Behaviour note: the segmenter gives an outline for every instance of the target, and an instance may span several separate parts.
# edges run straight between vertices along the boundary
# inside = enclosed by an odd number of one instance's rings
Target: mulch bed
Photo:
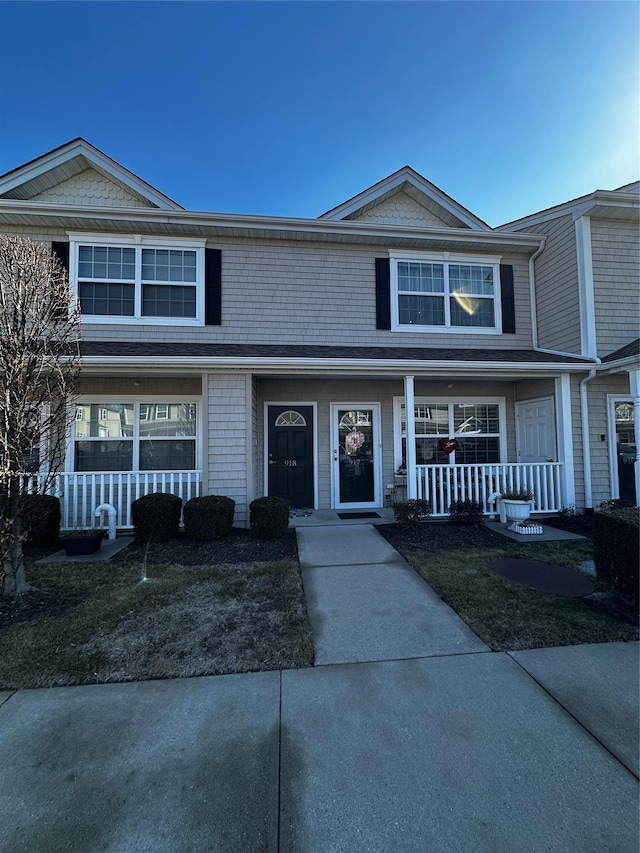
[[[145,562],[149,564],[172,563],[184,565],[236,564],[241,563],[272,562],[284,559],[297,559],[297,546],[295,529],[289,529],[283,537],[273,540],[262,540],[255,538],[249,530],[233,528],[228,536],[220,539],[205,542],[189,540],[182,533],[175,538],[166,542],[149,544],[145,546],[131,545],[125,548],[111,559],[115,562]]]
[[[379,533],[395,548],[403,547],[409,549],[414,548],[428,551],[472,548],[503,547],[505,543],[505,538],[499,534],[483,526],[457,524],[447,521],[439,522],[423,522],[410,526],[405,526],[395,523],[375,526]]]

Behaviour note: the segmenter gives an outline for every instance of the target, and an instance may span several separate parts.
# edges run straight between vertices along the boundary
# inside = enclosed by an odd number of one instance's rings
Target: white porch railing
[[[448,515],[449,507],[452,501],[472,500],[482,505],[483,513],[493,515],[498,509],[489,499],[493,493],[529,487],[534,493],[534,504],[533,513],[552,513],[561,509],[561,463],[505,463],[481,465],[422,465],[416,467],[417,496],[428,500],[431,504],[433,517],[443,517]]]
[[[47,491],[60,499],[61,511],[61,530],[91,529],[95,524],[94,512],[97,506],[107,502],[116,508],[116,527],[124,529],[134,527],[131,518],[131,502],[150,492],[169,492],[178,496],[185,502],[194,497],[200,496],[202,485],[202,471],[187,471],[89,472],[63,472],[56,475],[53,484]],[[27,491],[39,491],[38,475],[34,475]]]

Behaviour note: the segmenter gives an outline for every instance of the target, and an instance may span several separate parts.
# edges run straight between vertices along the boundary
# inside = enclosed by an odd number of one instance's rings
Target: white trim
[[[385,178],[343,203],[333,208],[321,215],[320,219],[340,220],[357,212],[366,205],[372,205],[384,196],[388,197],[401,190],[404,184],[408,183],[422,194],[476,232],[490,230],[489,226],[410,167],[406,166]]]
[[[331,473],[331,509],[364,509],[382,506],[382,446],[381,423],[381,407],[379,402],[331,402],[330,407],[330,433],[331,443],[330,447]],[[374,484],[374,501],[354,503],[352,502],[340,503],[339,452],[337,412],[342,409],[353,410],[372,410]]]
[[[140,442],[149,438],[153,440],[195,440],[195,470],[201,470],[203,455],[203,396],[190,395],[146,394],[143,398],[139,395],[117,394],[103,394],[98,392],[83,394],[74,399],[73,405],[95,405],[103,403],[121,403],[133,405],[133,436],[122,437],[122,441],[133,441],[132,471],[140,471],[138,458]],[[156,404],[187,404],[192,403],[196,404],[195,436],[169,436],[147,437],[140,435],[140,405]],[[114,441],[117,437],[75,437],[75,418],[68,436],[65,471],[75,473],[75,441]],[[85,474],[99,472],[76,472]],[[108,472],[113,474],[127,472]]]
[[[391,322],[391,330],[401,332],[488,335],[502,334],[500,264],[502,257],[442,252],[425,252],[390,250]],[[427,294],[436,297],[442,297],[444,310],[444,323],[440,325],[428,325],[400,324],[399,316],[398,262],[411,261],[442,264],[444,269],[444,289],[442,293]],[[480,326],[466,327],[452,325],[451,320],[451,294],[449,284],[449,264],[466,264],[493,267],[493,278],[494,292],[492,296],[477,296],[493,303],[494,325],[490,327]]]
[[[263,494],[268,495],[269,432],[269,406],[279,407],[284,406],[293,408],[303,406],[312,408],[312,422],[313,436],[312,449],[313,461],[312,465],[313,471],[313,508],[318,509],[319,504],[318,481],[318,434],[317,401],[293,401],[285,400],[284,402],[278,401],[263,401]]]
[[[624,207],[630,211],[638,211],[639,203],[637,190],[625,193],[615,190],[597,190],[588,194],[512,221],[496,227],[495,231],[503,233],[517,232],[521,228],[534,226],[564,216],[571,215],[575,219],[588,213],[593,213],[597,207],[598,216],[602,216],[604,212],[603,208],[619,209]]]
[[[630,394],[606,394],[607,407],[608,450],[609,454],[610,490],[612,499],[620,499],[620,490],[618,466],[616,433],[615,418],[615,403],[629,403],[634,409],[634,436],[636,440],[636,449],[638,446],[638,437],[635,431],[635,410],[633,388]],[[636,478],[638,473],[637,461],[635,467]],[[638,489],[638,484],[636,479],[636,492]]]
[[[583,216],[575,221],[579,302],[581,343],[581,354],[586,357],[597,358],[596,326],[595,321],[595,306],[591,233],[591,224],[589,216]]]
[[[454,406],[464,402],[473,405],[498,405],[499,409],[500,430],[499,437],[499,462],[486,464],[502,464],[507,463],[508,452],[506,406],[506,396],[472,396],[468,395],[430,396],[421,394],[414,397],[414,405],[421,405],[428,404]],[[401,406],[405,403],[405,397],[395,395],[393,399],[394,462],[394,472],[402,462]],[[455,437],[457,433],[453,432],[453,424],[452,409],[449,409],[449,432],[446,437]],[[450,462],[449,465],[460,464],[476,464],[474,463],[458,463]],[[454,459],[454,453],[449,458]],[[409,470],[407,457],[407,471]],[[407,456],[409,448],[407,446]]]
[[[115,235],[75,232],[67,232],[69,239],[69,279],[70,289],[75,299],[79,301],[78,260],[78,248],[82,245],[96,245],[135,249],[135,281],[127,280],[116,280],[115,283],[134,284],[134,315],[99,315],[81,314],[82,324],[113,325],[146,325],[192,327],[200,327],[205,325],[205,251],[206,239],[196,239],[154,237],[139,235]],[[196,252],[196,282],[160,282],[160,286],[179,286],[196,288],[196,317],[159,317],[142,315],[142,288],[145,283],[155,285],[159,282],[142,282],[142,248],[155,248],[163,249],[175,248],[183,251],[191,250]],[[106,284],[111,280],[105,279]]]
[[[560,377],[554,379],[556,408],[556,434],[558,454],[558,461],[562,463],[563,493],[563,506],[571,506],[576,504],[575,468],[571,389],[571,379],[568,373],[562,373]]]
[[[41,176],[71,162],[75,159],[82,157],[102,174],[125,186],[139,196],[163,210],[184,210],[181,206],[139,177],[125,168],[83,139],[77,139],[12,171],[5,177],[0,180],[0,194],[4,194]],[[82,165],[77,174],[86,170],[88,166]]]

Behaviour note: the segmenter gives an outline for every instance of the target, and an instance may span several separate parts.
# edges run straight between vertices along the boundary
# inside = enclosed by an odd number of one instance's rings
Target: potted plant
[[[67,556],[73,556],[88,555],[97,552],[100,548],[105,531],[102,529],[91,529],[87,530],[75,530],[71,533],[60,538],[61,543]]]
[[[532,490],[526,487],[522,487],[518,489],[507,489],[499,493],[501,509],[501,516],[503,510],[507,519],[516,524],[528,520],[531,514],[532,504],[534,494]]]

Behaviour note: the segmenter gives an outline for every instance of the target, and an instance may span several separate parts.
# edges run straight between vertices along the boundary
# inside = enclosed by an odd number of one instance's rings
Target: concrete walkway
[[[346,656],[344,644],[331,644],[331,630],[364,654],[367,647],[387,660],[323,665],[304,670],[0,693],[0,849],[20,853],[179,853],[281,851],[288,853],[508,853],[637,853],[637,752],[638,643],[618,643],[498,654],[485,651],[473,634],[462,632],[456,615],[438,606],[426,584],[409,582],[403,563],[364,526],[357,536],[346,525],[317,540],[300,538],[306,584],[312,583],[317,599],[314,625],[325,653]],[[357,577],[378,591],[368,597],[351,584],[351,611],[367,607],[388,645],[357,627],[340,631],[340,611],[349,622],[348,597],[330,590]],[[406,621],[412,644],[405,648],[385,617],[385,603]],[[439,637],[425,623],[438,624]],[[389,659],[410,652],[409,659]]]
[[[484,651],[489,649],[448,606],[440,599],[372,525],[362,526],[346,524],[338,527],[297,528],[298,546],[304,587],[314,638],[317,665],[385,660],[395,660]]]

